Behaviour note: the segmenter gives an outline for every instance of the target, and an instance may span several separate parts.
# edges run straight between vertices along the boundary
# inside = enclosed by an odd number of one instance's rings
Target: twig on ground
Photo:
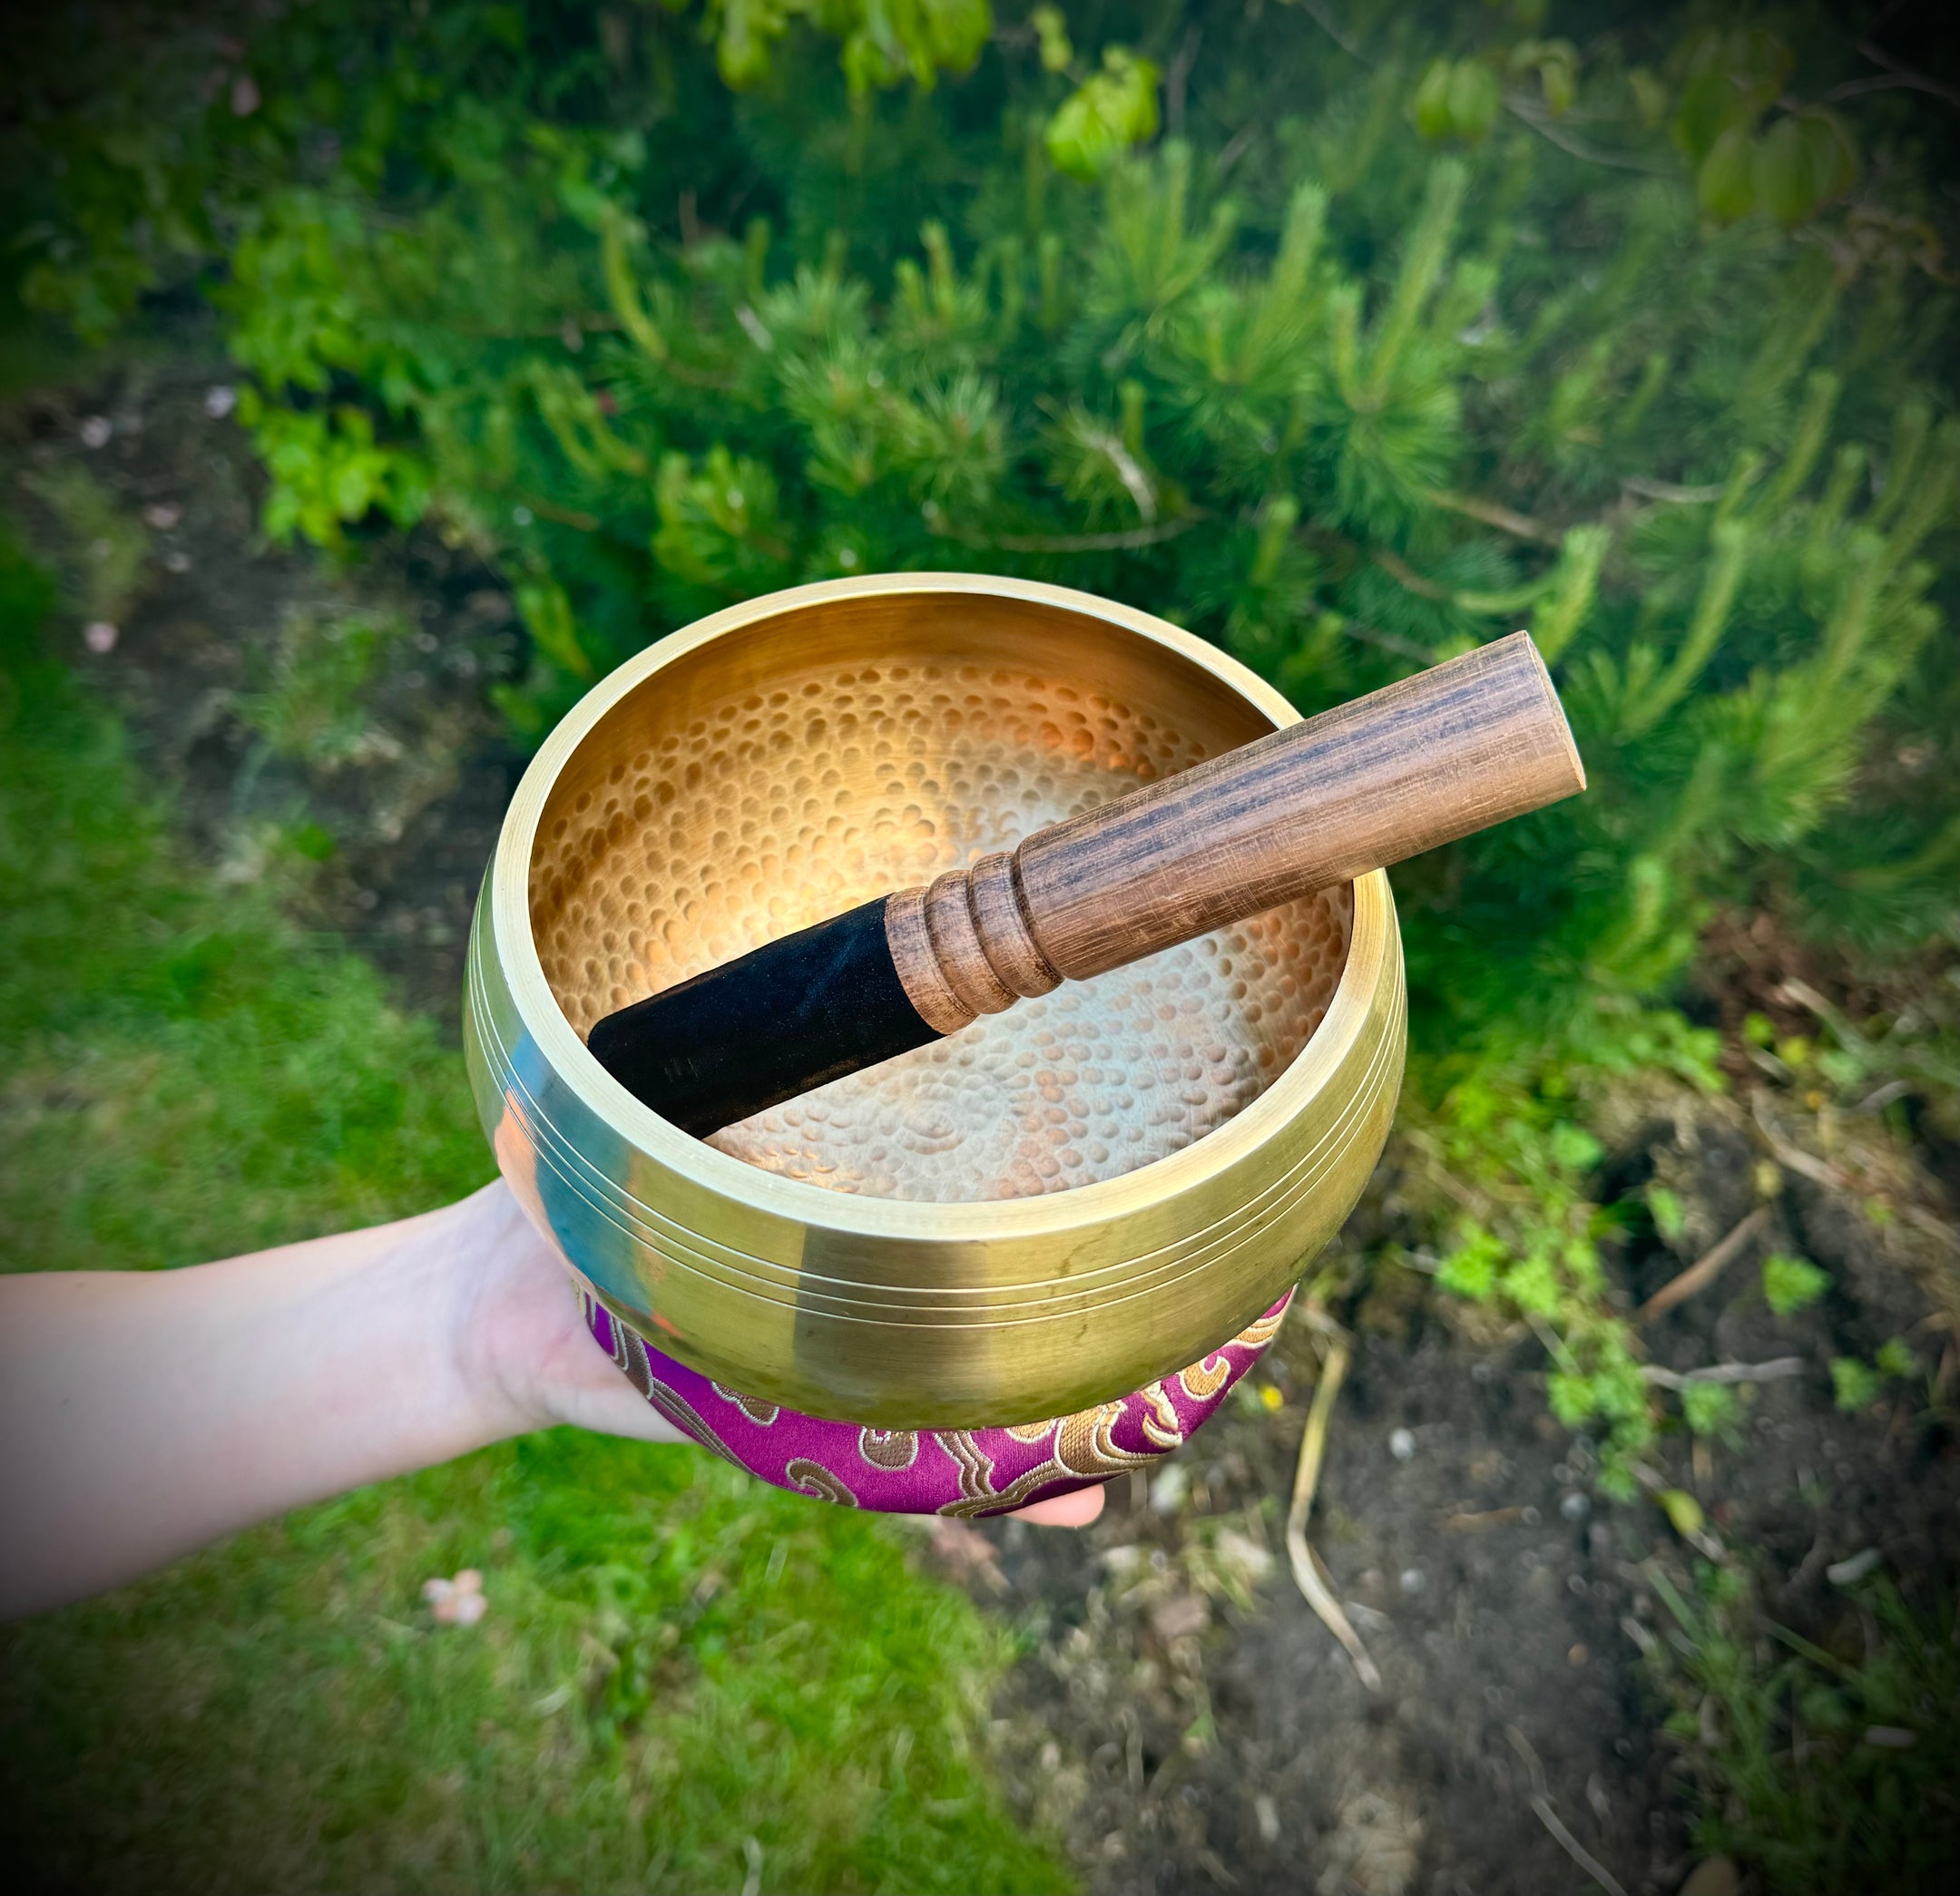
[[[1763,1092],[1758,1091],[1751,1098],[1751,1113],[1761,1138],[1779,1165],[1832,1190],[1854,1197],[1869,1196],[1857,1180],[1840,1168],[1801,1149],[1782,1135],[1765,1114]],[[1960,1234],[1948,1223],[1919,1205],[1887,1197],[1887,1200],[1897,1216],[1950,1248],[1960,1251]]]
[[[1289,1565],[1295,1582],[1307,1602],[1345,1649],[1365,1687],[1373,1693],[1382,1690],[1381,1676],[1318,1564],[1304,1534],[1323,1461],[1328,1426],[1333,1405],[1348,1367],[1349,1350],[1345,1336],[1336,1335],[1331,1342],[1316,1388],[1298,1456],[1285,1533]]]
[[[1475,1532],[1521,1522],[1525,1510],[1522,1505],[1513,1505],[1494,1510],[1473,1512],[1456,1511],[1446,1517],[1443,1524],[1446,1532]]]
[[[1661,1314],[1709,1285],[1757,1234],[1769,1223],[1770,1207],[1761,1205],[1744,1217],[1702,1257],[1666,1283],[1634,1312],[1635,1322],[1645,1322]]]
[[[1550,1800],[1543,1765],[1534,1747],[1515,1724],[1505,1725],[1506,1736],[1526,1765],[1532,1782],[1531,1807],[1550,1833],[1578,1866],[1612,1896],[1627,1896],[1626,1891],[1614,1876],[1577,1841],[1557,1814]]]
[[[1802,1356],[1788,1356],[1753,1364],[1730,1362],[1709,1365],[1682,1373],[1654,1364],[1643,1364],[1639,1372],[1643,1382],[1675,1392],[1697,1384],[1727,1384],[1759,1383],[1803,1374],[1809,1364]]]

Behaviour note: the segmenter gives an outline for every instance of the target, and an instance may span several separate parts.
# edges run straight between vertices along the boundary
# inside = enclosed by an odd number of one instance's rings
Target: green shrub
[[[162,35],[147,93],[127,44],[71,54],[114,79],[19,113],[26,298],[99,329],[152,284],[197,280],[219,308],[271,481],[266,523],[348,552],[386,524],[422,521],[502,565],[518,591],[534,662],[499,700],[520,733],[540,735],[593,677],[667,630],[757,591],[870,571],[965,566],[1064,582],[1141,603],[1221,643],[1312,710],[1525,623],[1557,673],[1592,781],[1588,795],[1397,872],[1416,1046],[1409,1118],[1471,1200],[1443,1281],[1544,1326],[1560,1411],[1607,1427],[1622,1467],[1653,1423],[1623,1328],[1604,1297],[1583,1121],[1604,1086],[1645,1064],[1715,1083],[1710,1041],[1661,1009],[1717,904],[1770,899],[1808,930],[1871,951],[1954,939],[1960,671],[1953,639],[1955,327],[1936,223],[1946,214],[1926,98],[1904,88],[1824,97],[1860,73],[1820,9],[1730,28],[1662,14],[1553,37],[1514,8],[1398,8],[1338,39],[1307,10],[1109,7],[1089,15],[971,5],[585,10],[554,0],[410,8],[323,0],[234,24],[237,51],[198,42],[214,93],[177,83],[181,36]],[[1835,1087],[1880,1058],[1840,1040],[1801,1061]]]

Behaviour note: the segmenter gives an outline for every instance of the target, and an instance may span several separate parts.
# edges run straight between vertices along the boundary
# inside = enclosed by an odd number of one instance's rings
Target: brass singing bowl
[[[1406,1012],[1400,941],[1382,873],[1052,994],[698,1141],[631,1097],[588,1053],[583,1037],[603,1014],[779,936],[1013,844],[1030,831],[1297,719],[1282,697],[1231,659],[1157,618],[1084,593],[1017,580],[908,573],[814,584],[739,604],[659,641],[597,685],[544,744],[514,797],[475,910],[464,1022],[473,1087],[502,1168],[530,1214],[607,1307],[675,1357],[742,1394],[878,1428],[975,1428],[1063,1415],[1127,1393],[1201,1358],[1270,1305],[1346,1219],[1384,1146],[1404,1066]]]

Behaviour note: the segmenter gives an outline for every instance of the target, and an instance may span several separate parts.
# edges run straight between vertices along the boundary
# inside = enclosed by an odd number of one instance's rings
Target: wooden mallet
[[[1030,836],[1017,845],[779,940],[609,1015],[591,1029],[588,1049],[628,1090],[681,1129],[701,1137],[837,1078],[887,1060],[1073,980],[1084,980],[1583,790],[1585,773],[1547,670],[1523,630],[1352,702],[1274,733]]]

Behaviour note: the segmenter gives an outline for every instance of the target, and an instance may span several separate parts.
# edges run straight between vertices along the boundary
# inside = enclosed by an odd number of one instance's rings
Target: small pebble
[[[181,519],[181,507],[172,503],[153,503],[144,508],[142,517],[146,525],[156,531],[170,531],[178,526]]]
[[[1560,1503],[1560,1512],[1566,1520],[1575,1523],[1584,1520],[1590,1513],[1592,1505],[1589,1498],[1583,1491],[1574,1490],[1564,1495]]]
[[[84,447],[93,450],[99,449],[107,445],[113,432],[112,423],[105,415],[92,415],[83,419],[79,425],[79,436]]]
[[[204,406],[207,415],[213,419],[221,419],[229,415],[237,406],[237,395],[235,389],[228,385],[214,385],[207,390],[204,399]]]
[[[114,623],[105,621],[98,621],[88,623],[83,631],[84,642],[90,651],[98,655],[104,655],[115,649],[119,637],[119,629]]]
[[[1262,1793],[1254,1797],[1254,1810],[1259,1831],[1262,1840],[1269,1844],[1276,1842],[1280,1835],[1280,1826],[1276,1806],[1270,1797]]]
[[[1426,1576],[1421,1569],[1411,1568],[1401,1571],[1398,1583],[1401,1590],[1405,1595],[1414,1596],[1421,1592],[1426,1585]]]
[[[1416,1440],[1412,1431],[1405,1427],[1398,1427],[1392,1432],[1388,1439],[1389,1451],[1397,1461],[1406,1462],[1412,1459],[1416,1451]]]
[[[1522,1509],[1520,1516],[1521,1523],[1528,1527],[1534,1527],[1540,1524],[1542,1517],[1539,1510],[1532,1506],[1526,1506]]]

